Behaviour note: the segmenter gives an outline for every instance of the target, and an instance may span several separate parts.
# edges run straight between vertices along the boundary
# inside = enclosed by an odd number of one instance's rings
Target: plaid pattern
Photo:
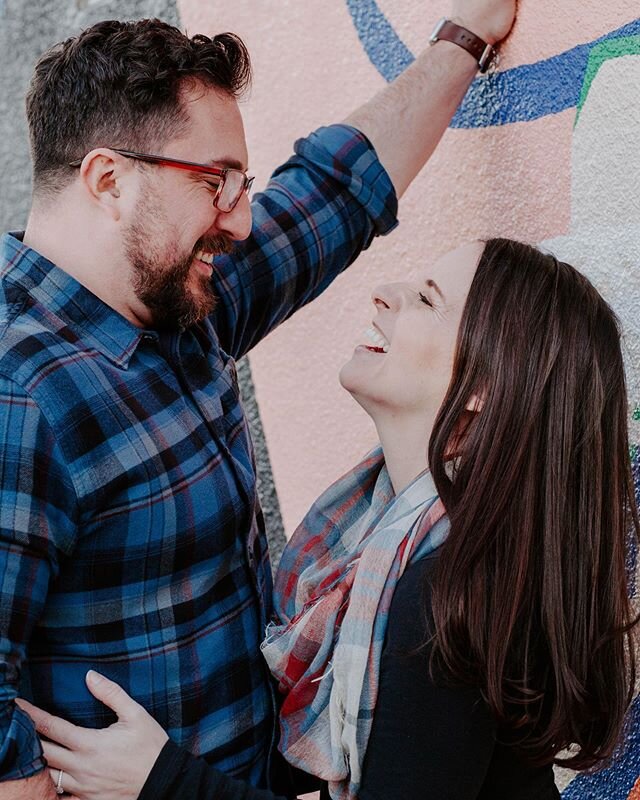
[[[447,536],[450,526],[430,473],[425,472],[395,496],[380,446],[326,491],[315,503],[286,547],[277,574],[274,600],[277,622],[271,625],[261,649],[285,699],[280,711],[281,735],[279,747],[289,763],[327,781],[333,800],[354,800],[358,796],[363,762],[371,730],[378,689],[379,668],[391,602],[397,583],[408,564],[437,549]]]
[[[212,318],[180,334],[138,330],[62,271],[9,234],[1,240],[0,349],[0,766],[1,779],[23,778],[43,768],[42,750],[29,719],[12,702],[17,693],[82,726],[110,725],[114,717],[91,697],[83,684],[86,671],[93,667],[119,683],[154,715],[175,741],[229,774],[264,786],[274,732],[274,697],[259,647],[271,607],[271,578],[263,523],[256,495],[255,465],[246,422],[240,403],[234,361],[298,308],[319,294],[372,240],[396,225],[396,199],[389,179],[365,137],[347,126],[330,126],[296,143],[295,156],[276,172],[266,191],[255,198],[253,235],[232,255],[219,259],[213,272],[220,304]]]

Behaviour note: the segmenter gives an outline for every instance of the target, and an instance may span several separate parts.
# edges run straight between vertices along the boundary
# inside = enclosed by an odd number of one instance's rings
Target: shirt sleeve
[[[21,668],[32,631],[42,612],[50,580],[57,575],[60,554],[71,551],[75,527],[68,509],[75,506],[75,497],[60,450],[50,429],[35,403],[21,388],[0,375],[0,438],[2,453],[0,464],[0,781],[22,779],[39,772],[45,765],[41,745],[30,718],[15,705]]]
[[[234,253],[216,260],[213,279],[219,302],[212,318],[222,348],[238,359],[295,311],[320,294],[371,242],[374,236],[386,234],[397,225],[397,198],[391,181],[367,138],[351,126],[333,125],[321,129],[295,143],[295,154],[274,173],[265,191],[257,195],[252,203],[253,223],[252,233],[246,241],[238,243]]]
[[[409,797],[432,797],[441,800],[471,800],[478,797],[493,755],[495,739],[495,724],[478,688],[436,685],[429,676],[430,647],[422,647],[428,639],[430,604],[428,577],[434,562],[426,559],[410,567],[399,581],[391,606],[385,646],[382,656],[379,691],[371,733],[363,767],[360,800],[402,800]]]
[[[206,800],[287,800],[285,796],[276,795],[270,791],[257,789],[245,782],[231,778],[215,768],[202,759],[192,755],[169,740],[159,755],[137,800]]]

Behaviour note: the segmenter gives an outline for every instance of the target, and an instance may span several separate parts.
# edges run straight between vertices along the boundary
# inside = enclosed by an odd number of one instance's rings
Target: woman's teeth
[[[387,353],[389,349],[389,344],[390,344],[386,338],[374,328],[371,326],[365,330],[365,336],[372,341],[377,352]]]
[[[196,252],[195,257],[197,259],[211,265],[213,263],[214,257],[213,253],[200,250]]]

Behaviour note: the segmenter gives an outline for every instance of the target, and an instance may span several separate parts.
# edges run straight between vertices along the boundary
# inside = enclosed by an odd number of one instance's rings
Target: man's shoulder
[[[78,338],[57,315],[40,306],[27,292],[15,292],[3,285],[0,289],[0,380],[22,388],[31,395],[31,390],[55,365],[73,361],[73,355],[78,353],[82,348]]]

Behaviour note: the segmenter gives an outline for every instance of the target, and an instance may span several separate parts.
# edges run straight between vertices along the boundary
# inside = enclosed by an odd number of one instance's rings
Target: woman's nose
[[[405,284],[399,283],[387,284],[376,287],[372,293],[372,300],[377,309],[385,308],[396,310],[401,305],[404,292]]]

